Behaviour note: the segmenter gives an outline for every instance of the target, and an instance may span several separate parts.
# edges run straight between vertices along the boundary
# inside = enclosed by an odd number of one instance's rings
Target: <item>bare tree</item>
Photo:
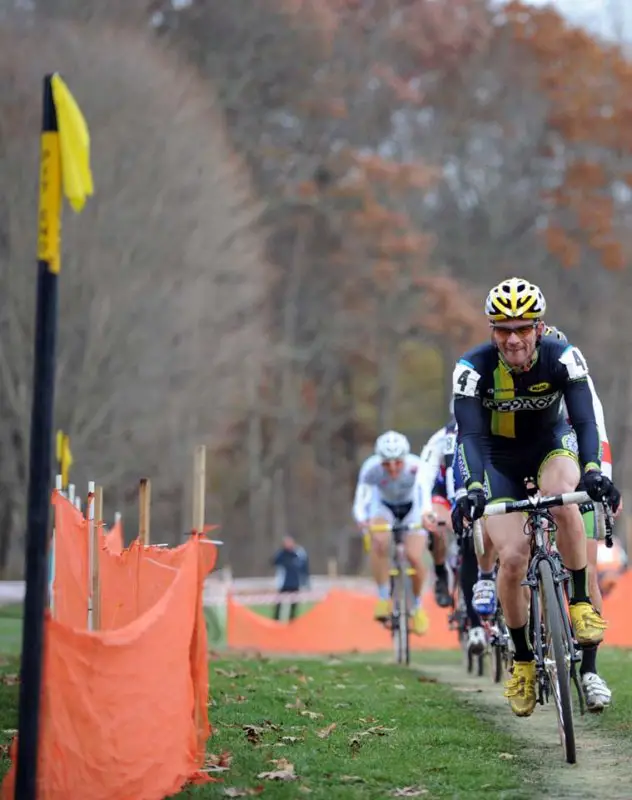
[[[245,173],[229,145],[210,90],[183,64],[159,51],[144,34],[92,25],[47,22],[44,28],[35,21],[2,30],[0,56],[9,81],[5,82],[1,136],[0,172],[6,196],[0,264],[2,344],[0,350],[2,425],[1,474],[12,504],[21,507],[27,453],[34,276],[36,176],[41,77],[52,65],[66,76],[91,126],[96,193],[79,219],[65,215],[61,291],[57,420],[71,435],[79,485],[92,477],[106,484],[106,496],[121,507],[140,474],[150,474],[156,483],[156,525],[167,538],[180,535],[183,522],[172,498],[188,474],[192,443],[221,444],[233,418],[237,418],[248,379],[244,364],[256,364],[265,346],[265,325],[262,315],[268,268],[250,224],[258,214]]]

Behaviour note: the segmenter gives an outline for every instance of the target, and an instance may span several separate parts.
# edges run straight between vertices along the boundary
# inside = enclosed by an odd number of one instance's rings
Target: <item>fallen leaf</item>
[[[499,758],[503,759],[504,760],[511,760],[517,757],[513,754],[505,752],[503,752],[498,754]]]
[[[429,677],[424,675],[420,675],[417,677],[417,681],[421,683],[430,683],[434,684],[438,682],[436,678]]]
[[[294,703],[287,703],[285,706],[286,709],[294,709],[303,708],[305,704],[297,697]]]
[[[293,772],[294,770],[294,765],[285,758],[280,758],[278,759],[270,759],[270,763],[274,764],[277,769],[281,770],[285,770]]]
[[[378,720],[377,719],[371,716],[364,718],[359,718],[359,721],[363,723],[370,723],[375,722]]]
[[[393,685],[393,688],[397,690],[404,690],[406,689],[405,685],[401,684],[402,683],[398,683]]]
[[[3,684],[8,685],[15,685],[20,683],[20,677],[16,674],[5,674],[0,676],[0,680]]]
[[[316,731],[316,734],[319,738],[324,739],[328,738],[332,732],[337,726],[336,723],[333,723],[320,730]]]
[[[429,793],[429,790],[423,787],[409,786],[410,787],[397,788],[391,791],[390,794],[393,797],[415,797],[425,795]]]
[[[298,791],[299,791],[302,793],[311,793],[312,791],[310,788],[304,785],[302,785],[298,787]]]
[[[222,751],[219,755],[211,753],[207,754],[205,762],[205,767],[218,767],[226,769],[230,767],[233,757],[231,753],[227,751]]]
[[[261,736],[264,732],[264,728],[259,726],[246,724],[241,727],[245,731],[247,740],[254,744],[259,743]]]
[[[321,713],[305,710],[300,712],[302,717],[303,716],[308,717],[308,718],[313,720],[323,718],[323,714]]]
[[[239,678],[247,676],[247,672],[228,671],[221,668],[215,668],[215,674],[232,679]]]
[[[340,683],[341,684],[336,684],[334,688],[339,689],[345,689],[347,688],[346,684]]]
[[[351,706],[351,703],[345,702],[339,702],[334,704],[334,708],[347,708]]]
[[[349,775],[342,775],[339,780],[343,783],[366,783],[365,779],[359,776]]]
[[[236,797],[253,796],[261,794],[264,790],[265,787],[262,784],[256,787],[243,789],[235,787],[226,787],[223,792],[224,796],[231,797]]]
[[[284,736],[281,738],[281,742],[285,744],[293,744],[299,741],[302,741],[301,737],[291,736]]]
[[[294,774],[293,767],[292,770],[278,770],[260,773],[256,776],[260,779],[288,781],[298,780],[298,776]]]
[[[362,743],[360,738],[356,735],[357,736],[351,736],[348,741],[352,751],[356,751],[360,748]]]
[[[380,736],[384,736],[391,732],[395,731],[396,727],[390,728],[380,725],[378,726],[374,726],[366,730],[359,733],[358,736],[376,735]]]
[[[281,670],[280,670],[279,674],[294,674],[299,673],[302,671],[296,665],[292,665],[288,667]]]

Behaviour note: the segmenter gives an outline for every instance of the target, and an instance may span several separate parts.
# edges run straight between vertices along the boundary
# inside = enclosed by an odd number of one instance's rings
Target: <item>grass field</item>
[[[214,798],[262,795],[280,800],[308,796],[318,800],[333,798],[367,800],[392,797],[532,799],[549,797],[542,757],[556,770],[562,769],[560,752],[529,748],[513,728],[497,727],[499,711],[485,714],[472,693],[491,691],[491,682],[483,681],[482,688],[454,690],[428,675],[441,676],[441,668],[458,666],[459,652],[416,653],[414,667],[426,668],[427,674],[385,663],[389,655],[325,660],[221,657],[210,662],[211,697],[209,710],[214,732],[208,743],[209,755],[206,768],[219,782],[186,788],[177,798]],[[615,705],[603,716],[585,718],[581,734],[615,742],[624,759],[632,744],[632,687],[628,677],[632,661],[632,651],[605,650],[600,653],[600,668],[615,694]],[[6,607],[0,612],[0,774],[8,768],[6,749],[17,725],[18,687],[14,677],[18,670],[21,607]],[[583,791],[582,800],[597,797],[624,797],[604,785],[604,795]],[[504,720],[512,716],[503,704]]]
[[[212,701],[210,711],[216,734],[209,740],[209,751],[219,757],[208,762],[228,763],[229,769],[217,773],[223,782],[188,788],[178,797],[212,798],[245,796],[250,791],[281,799],[309,795],[314,798],[382,798],[390,796],[467,797],[487,796],[525,798],[532,797],[534,785],[525,783],[532,765],[522,760],[513,740],[459,709],[459,700],[450,690],[407,669],[378,664],[306,661],[221,659],[211,664]],[[0,727],[4,731],[16,728],[17,686],[0,681]],[[14,675],[18,661],[11,659],[1,667]],[[3,733],[1,745],[9,742],[12,734]],[[5,755],[2,764],[3,773],[9,764]],[[222,752],[231,754],[221,761]]]

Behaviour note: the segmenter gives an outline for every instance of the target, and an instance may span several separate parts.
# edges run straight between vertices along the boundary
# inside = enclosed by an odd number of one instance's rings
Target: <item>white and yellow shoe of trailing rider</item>
[[[611,692],[604,679],[594,673],[586,673],[581,676],[581,682],[585,698],[588,711],[595,713],[600,712],[611,704],[612,697]]]
[[[468,632],[467,643],[467,651],[473,655],[478,655],[484,651],[487,643],[486,635],[484,630],[481,626],[471,627]]]

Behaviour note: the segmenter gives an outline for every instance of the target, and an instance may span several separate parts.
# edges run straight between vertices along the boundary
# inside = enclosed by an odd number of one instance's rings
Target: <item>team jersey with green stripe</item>
[[[485,449],[489,447],[506,452],[533,446],[559,423],[562,403],[566,404],[569,420],[577,435],[581,465],[592,463],[599,465],[600,441],[588,379],[588,367],[579,348],[548,335],[537,346],[535,363],[526,371],[514,371],[506,367],[496,347],[490,343],[483,344],[464,354],[457,363],[453,375],[453,389],[460,445],[469,473],[468,483],[483,482]]]

